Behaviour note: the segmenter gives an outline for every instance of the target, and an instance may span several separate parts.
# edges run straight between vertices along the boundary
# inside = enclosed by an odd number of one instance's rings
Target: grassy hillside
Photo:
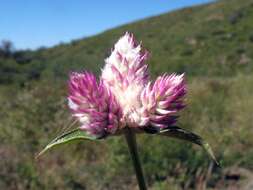
[[[210,189],[225,189],[231,186],[240,189],[250,189],[250,182],[253,178],[253,138],[252,118],[253,106],[253,0],[224,0],[211,4],[189,8],[150,18],[116,28],[92,37],[74,41],[69,44],[61,44],[51,48],[42,48],[36,51],[19,51],[8,55],[0,55],[0,125],[0,137],[1,141],[0,150],[0,189],[134,189],[136,185],[124,139],[120,137],[109,139],[100,143],[85,142],[74,145],[67,145],[50,153],[37,162],[33,156],[71,120],[66,103],[66,80],[70,71],[75,70],[90,70],[98,74],[104,63],[104,58],[109,55],[110,49],[118,38],[126,31],[132,32],[143,42],[143,46],[151,52],[151,58],[149,64],[152,78],[164,72],[185,72],[189,86],[189,92],[187,100],[188,106],[179,121],[180,126],[191,129],[204,136],[214,149],[223,166],[222,170],[214,166],[199,147],[173,140],[169,140],[161,137],[148,137],[143,135],[138,138],[145,174],[151,189],[200,189],[206,186]]]

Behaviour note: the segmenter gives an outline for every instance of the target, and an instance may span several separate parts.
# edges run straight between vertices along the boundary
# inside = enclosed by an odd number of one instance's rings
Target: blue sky
[[[125,1],[113,0],[93,0],[91,1],[83,0],[6,0],[0,0],[0,40],[11,40],[18,49],[24,49],[29,48],[34,49],[43,46],[52,46],[60,42],[68,42],[73,39],[76,39],[96,34],[108,29],[130,22],[184,7],[199,4],[210,2],[212,0],[129,0]]]

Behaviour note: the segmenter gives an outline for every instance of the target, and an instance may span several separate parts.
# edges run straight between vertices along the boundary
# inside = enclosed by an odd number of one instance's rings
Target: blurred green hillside
[[[253,12],[253,0],[223,0],[214,3],[180,10],[132,23],[107,31],[95,36],[73,41],[68,44],[60,44],[51,48],[41,48],[35,51],[15,51],[5,45],[0,48],[0,161],[0,189],[20,190],[29,189],[86,189],[91,190],[104,189],[136,189],[137,185],[124,139],[120,137],[110,138],[99,143],[87,142],[63,146],[47,154],[39,160],[35,160],[34,156],[53,138],[60,133],[71,119],[66,103],[67,88],[66,83],[70,71],[90,70],[99,75],[104,63],[104,59],[109,55],[114,43],[126,31],[133,32],[146,49],[151,52],[151,57],[148,63],[153,78],[165,72],[186,72],[188,87],[187,106],[179,120],[179,126],[192,130],[204,137],[212,146],[222,165],[221,169],[216,167],[199,147],[176,140],[159,137],[142,135],[138,137],[138,141],[145,173],[150,189],[154,190],[205,189],[253,189],[253,126]]]

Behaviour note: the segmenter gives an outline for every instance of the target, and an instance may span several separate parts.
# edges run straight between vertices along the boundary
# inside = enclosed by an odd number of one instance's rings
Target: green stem
[[[133,163],[136,175],[138,181],[139,187],[140,190],[147,190],[146,184],[145,183],[144,176],[142,170],[141,163],[138,154],[136,139],[135,133],[129,128],[127,127],[126,126],[125,135],[129,150]]]

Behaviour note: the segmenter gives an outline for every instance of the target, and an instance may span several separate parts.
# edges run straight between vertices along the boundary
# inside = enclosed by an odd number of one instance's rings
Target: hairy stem
[[[141,163],[138,154],[136,139],[135,133],[129,128],[127,127],[126,126],[125,135],[129,150],[133,163],[136,175],[138,181],[139,187],[140,190],[147,190],[146,184],[145,183],[144,176],[142,170]]]

